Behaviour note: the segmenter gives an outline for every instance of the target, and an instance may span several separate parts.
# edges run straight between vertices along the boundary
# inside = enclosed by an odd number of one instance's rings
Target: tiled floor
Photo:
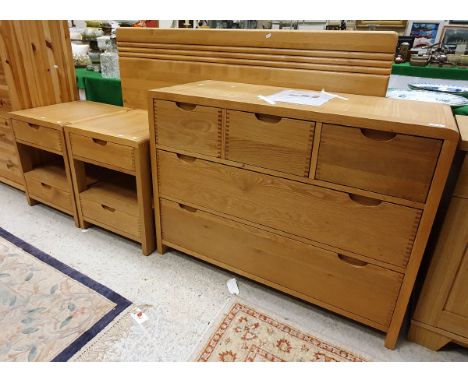
[[[72,218],[42,205],[28,206],[23,193],[0,183],[0,226],[17,236],[123,295],[137,304],[151,306],[150,320],[145,328],[146,344],[139,347],[138,342],[129,344],[127,354],[132,354],[131,360],[154,361],[187,361],[210,325],[231,297],[226,286],[226,281],[234,276],[230,273],[177,252],[171,252],[163,256],[155,254],[148,257],[142,256],[138,244],[98,228],[91,228],[84,232],[74,226]],[[247,302],[263,308],[315,335],[377,360],[386,361],[468,361],[468,350],[454,345],[440,352],[434,352],[400,338],[397,350],[391,351],[383,348],[384,335],[364,326],[245,279],[237,276],[241,298]]]

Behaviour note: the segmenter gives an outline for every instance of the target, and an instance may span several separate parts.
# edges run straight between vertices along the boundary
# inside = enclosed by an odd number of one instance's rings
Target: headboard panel
[[[310,31],[220,30],[154,29],[119,28],[117,33],[124,104],[130,107],[147,108],[147,89],[208,79],[299,88],[381,96],[385,96],[398,34],[391,32]]]

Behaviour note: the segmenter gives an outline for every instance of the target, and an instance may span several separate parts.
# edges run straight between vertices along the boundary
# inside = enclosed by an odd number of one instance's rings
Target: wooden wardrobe
[[[17,21],[0,21],[0,171],[0,181],[20,189],[24,189],[24,181],[18,157],[14,143],[14,135],[7,117],[7,112],[77,100],[78,94],[72,56],[68,25],[66,21],[26,20],[28,21],[15,20]]]

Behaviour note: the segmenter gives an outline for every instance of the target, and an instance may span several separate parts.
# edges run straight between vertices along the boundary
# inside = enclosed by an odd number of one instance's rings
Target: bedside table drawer
[[[120,185],[114,179],[114,182],[109,182],[101,181],[90,186],[87,190],[80,193],[80,200],[82,213],[84,218],[95,224],[124,235],[137,241],[141,241],[138,204],[136,191],[126,187],[124,184]]]
[[[25,179],[27,186],[29,195],[34,199],[36,199],[53,207],[68,213],[72,213],[73,207],[72,194],[52,184],[46,180],[41,180],[33,176],[30,176],[30,172],[25,174]]]
[[[316,175],[317,179],[397,197],[419,202],[425,202],[428,191],[431,185],[433,175],[442,144],[441,140],[367,129],[348,127],[329,124],[323,124],[322,129]]]
[[[135,159],[134,148],[127,146],[118,144],[104,140],[80,135],[71,132],[69,136],[70,138],[71,148],[73,157],[94,163],[112,166],[112,167],[131,171],[135,171]]]
[[[60,131],[47,127],[35,124],[17,120],[12,120],[13,128],[15,134],[16,140],[27,143],[57,152],[63,152],[62,141],[62,137]]]
[[[207,107],[194,104],[187,104],[162,100],[154,100],[154,109],[156,144],[176,149],[180,149],[195,153],[208,155],[216,157],[220,157],[221,151],[221,130],[222,118],[221,109],[213,107]]]
[[[315,122],[280,117],[255,113],[228,110],[226,118],[226,159],[227,159],[300,176],[308,176]]]

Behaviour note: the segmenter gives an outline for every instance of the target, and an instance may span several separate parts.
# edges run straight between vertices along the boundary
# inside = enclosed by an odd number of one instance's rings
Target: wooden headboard
[[[118,28],[117,35],[124,106],[147,109],[147,90],[156,88],[208,79],[270,85],[366,95],[385,96],[398,35],[394,32],[246,30],[161,29]]]

